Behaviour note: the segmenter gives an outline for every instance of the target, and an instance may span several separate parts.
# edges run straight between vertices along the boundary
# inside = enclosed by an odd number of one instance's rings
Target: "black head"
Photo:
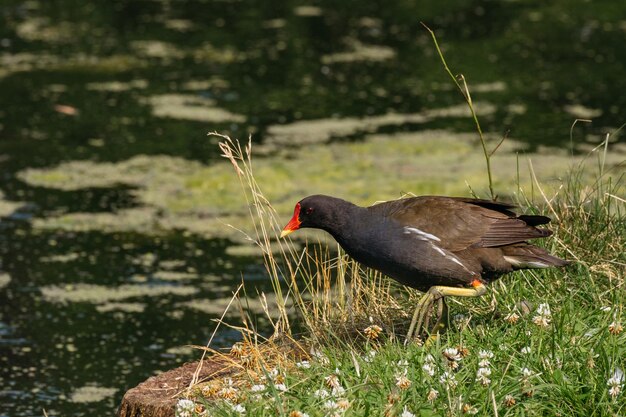
[[[332,231],[342,220],[344,209],[348,206],[355,207],[344,200],[324,195],[314,195],[305,198],[296,204],[292,218],[282,231],[281,238],[300,228],[317,228],[329,231]]]

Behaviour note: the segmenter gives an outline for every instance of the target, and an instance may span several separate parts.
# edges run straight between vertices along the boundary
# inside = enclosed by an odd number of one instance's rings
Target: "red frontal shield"
[[[293,216],[292,218],[282,231],[280,237],[282,238],[286,236],[296,230],[299,229],[301,222],[299,219],[300,209],[301,208],[300,203],[297,203],[295,207]]]

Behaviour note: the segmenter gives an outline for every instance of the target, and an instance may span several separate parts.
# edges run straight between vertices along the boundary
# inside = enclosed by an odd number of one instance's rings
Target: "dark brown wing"
[[[518,216],[511,210],[514,205],[486,200],[463,198],[428,196],[398,200],[371,207],[371,209],[384,211],[383,215],[397,222],[402,226],[416,228],[424,232],[435,236],[440,240],[435,243],[440,247],[455,252],[471,247],[490,247],[501,246],[525,241],[530,239],[549,236],[552,232],[532,226],[547,223],[549,218],[541,216]]]

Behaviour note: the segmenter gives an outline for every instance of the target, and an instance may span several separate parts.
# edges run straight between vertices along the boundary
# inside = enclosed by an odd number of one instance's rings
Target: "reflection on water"
[[[245,138],[251,132],[260,155],[256,172],[282,212],[306,191],[321,190],[364,202],[396,196],[402,191],[462,193],[467,182],[481,182],[481,159],[476,159],[471,124],[419,21],[435,29],[451,66],[469,79],[483,126],[495,141],[509,128],[511,140],[501,148],[502,158],[494,161],[503,189],[515,176],[516,151],[542,151],[534,167],[552,178],[568,166],[569,128],[575,118],[593,118],[593,124],[579,124],[574,133],[575,151],[586,151],[625,119],[623,38],[626,30],[626,2],[595,5],[591,16],[588,3],[560,0],[547,3],[470,1],[434,2],[351,2],[190,1],[142,0],[97,2],[4,0],[0,6],[0,386],[0,415],[62,415],[111,415],[124,391],[151,375],[197,356],[185,344],[204,344],[214,327],[213,322],[243,275],[251,288],[269,289],[260,261],[223,222],[245,227],[245,211],[228,166],[218,163],[217,138],[204,136],[214,130]],[[215,342],[225,347],[238,336],[223,328]],[[614,165],[625,158],[619,143],[607,164]]]

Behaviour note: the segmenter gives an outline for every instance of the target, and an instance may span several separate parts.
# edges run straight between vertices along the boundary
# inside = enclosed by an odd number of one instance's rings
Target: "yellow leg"
[[[438,304],[438,319],[433,329],[439,327],[442,323],[444,312],[448,310],[444,300],[444,296],[476,297],[486,294],[486,286],[476,279],[472,284],[472,288],[464,288],[441,286],[434,286],[429,289],[420,300],[414,312],[407,336],[405,342],[405,346],[412,339],[416,330],[419,332],[422,328],[428,326],[430,319],[430,311],[436,301]]]

